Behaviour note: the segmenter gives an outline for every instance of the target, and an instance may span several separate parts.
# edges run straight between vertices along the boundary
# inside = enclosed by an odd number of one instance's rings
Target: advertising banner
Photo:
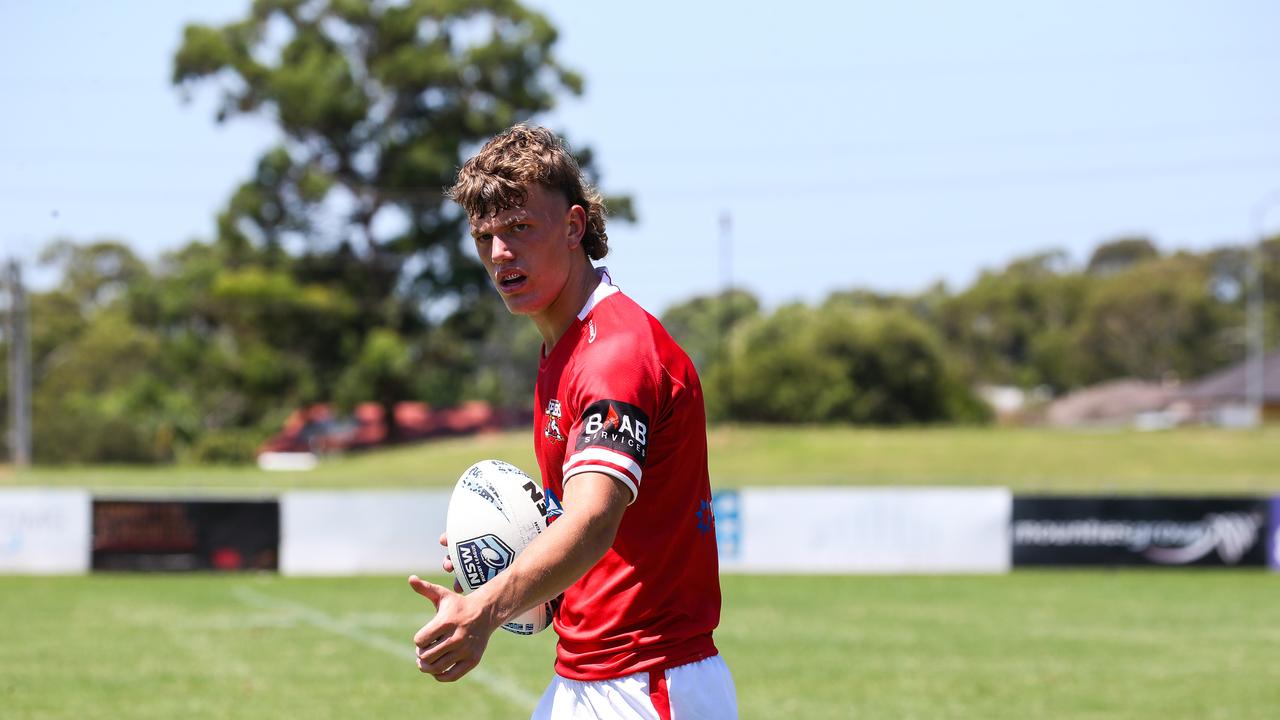
[[[122,571],[262,570],[277,569],[280,531],[278,502],[274,500],[145,499],[95,499],[92,512],[92,566],[93,570]]]
[[[90,549],[90,496],[87,491],[22,488],[0,489],[0,573],[47,574],[84,573],[89,569]]]
[[[1015,498],[1012,523],[1013,560],[1014,566],[1101,565],[1200,566],[1261,566],[1266,564],[1265,532],[1268,509],[1266,501],[1244,498],[1088,497],[1022,496]]]
[[[288,575],[339,575],[385,573],[440,573],[445,550],[437,542],[444,530],[450,491],[298,491],[285,493],[281,499],[281,573]]]
[[[1268,535],[1266,541],[1269,547],[1269,564],[1272,571],[1280,572],[1280,495],[1272,498],[1270,507]]]
[[[721,490],[713,493],[712,511],[716,536],[719,559],[721,566],[732,565],[739,562],[741,558],[741,535],[740,508],[741,492],[737,490]]]
[[[716,498],[715,508],[723,570],[730,571],[795,573],[930,573],[1005,573],[1010,566],[1008,532],[1012,498],[1004,488],[777,488],[750,488]]]

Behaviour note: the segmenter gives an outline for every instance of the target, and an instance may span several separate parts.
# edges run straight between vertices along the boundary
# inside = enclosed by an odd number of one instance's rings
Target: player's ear
[[[587,216],[586,212],[581,205],[574,204],[569,207],[566,222],[566,226],[567,238],[570,249],[575,249],[579,246],[585,234],[587,223]]]

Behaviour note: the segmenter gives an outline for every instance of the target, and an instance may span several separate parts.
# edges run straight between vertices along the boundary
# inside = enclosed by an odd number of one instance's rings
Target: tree
[[[583,80],[554,57],[557,32],[545,17],[510,0],[470,3],[436,0],[256,0],[246,18],[220,27],[188,25],[175,57],[172,80],[186,91],[213,84],[222,92],[218,121],[251,114],[268,115],[279,127],[283,141],[260,159],[252,176],[235,191],[218,219],[217,253],[242,276],[236,282],[220,278],[215,299],[223,320],[239,318],[235,336],[242,339],[251,327],[271,328],[256,344],[285,357],[306,357],[321,388],[341,387],[344,394],[375,389],[393,424],[393,396],[425,389],[429,400],[450,399],[468,385],[466,362],[486,354],[475,348],[493,328],[493,313],[475,308],[489,283],[464,231],[466,217],[442,196],[467,152],[510,125],[551,109],[560,93],[580,94]],[[413,371],[426,379],[416,383],[387,364],[392,347],[400,358],[432,365]],[[263,315],[273,298],[287,300],[290,323]],[[630,200],[612,198],[616,218],[632,219]],[[578,161],[594,181],[590,149],[581,148]],[[318,314],[327,306],[341,311],[325,323]]]
[[[890,424],[983,420],[987,413],[956,369],[935,330],[901,309],[857,308],[837,301],[817,310],[800,305],[784,306],[771,316],[750,321],[733,340],[733,418],[770,422],[840,422]],[[712,375],[713,385],[726,368],[720,365]]]
[[[263,156],[254,177],[236,192],[219,222],[219,239],[237,254],[252,244],[273,253],[293,242],[308,251],[342,255],[363,274],[363,288],[355,295],[364,309],[377,313],[398,290],[411,289],[420,301],[447,297],[484,283],[484,271],[462,244],[464,217],[442,197],[466,151],[515,122],[551,109],[559,92],[581,93],[582,79],[555,59],[556,30],[543,16],[511,0],[471,3],[420,0],[404,3],[346,0],[256,0],[247,18],[221,27],[188,25],[174,61],[173,82],[186,88],[215,83],[223,91],[218,120],[254,113],[271,116],[283,133],[284,143]]]
[[[984,272],[972,286],[957,295],[934,300],[936,323],[948,344],[955,346],[968,364],[966,374],[982,382],[1032,386],[1047,384],[1059,389],[1073,386],[1079,378],[1074,359],[1060,355],[1062,335],[1074,326],[1088,296],[1091,279],[1069,269],[1063,252],[1052,251],[1016,259],[1002,270]]]
[[[1134,266],[1108,278],[1091,293],[1073,341],[1085,360],[1085,381],[1094,382],[1117,377],[1133,377],[1155,380],[1169,378],[1191,379],[1217,369],[1239,357],[1239,343],[1230,341],[1244,322],[1238,307],[1220,301],[1214,294],[1214,286],[1207,260],[1186,253]]]
[[[1103,276],[1113,275],[1139,263],[1159,257],[1159,252],[1151,240],[1144,237],[1124,237],[1101,244],[1093,251],[1086,268],[1086,272],[1092,275]]]
[[[662,324],[688,354],[700,372],[708,372],[711,366],[723,358],[729,335],[739,324],[759,314],[759,300],[747,290],[735,288],[714,295],[698,296],[668,308],[661,318]]]
[[[63,280],[61,287],[81,306],[82,312],[89,312],[94,308],[103,306],[149,279],[150,273],[144,262],[140,260],[126,244],[117,240],[99,240],[80,245],[65,237],[53,241],[40,252],[40,264],[58,266]]]

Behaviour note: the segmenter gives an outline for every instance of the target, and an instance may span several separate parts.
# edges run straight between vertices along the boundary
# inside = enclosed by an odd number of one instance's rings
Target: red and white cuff
[[[635,501],[644,470],[637,462],[625,454],[599,447],[589,447],[572,455],[564,464],[562,470],[562,481],[566,483],[572,475],[588,472],[597,472],[617,478],[627,486],[632,495],[631,502]]]

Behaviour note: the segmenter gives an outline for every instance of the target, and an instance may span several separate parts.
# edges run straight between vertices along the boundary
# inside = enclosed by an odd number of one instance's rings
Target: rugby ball
[[[446,526],[449,556],[454,568],[454,574],[465,595],[472,592],[509,567],[518,555],[546,529],[547,504],[541,484],[513,465],[497,460],[484,460],[473,465],[462,474],[453,491],[448,508]],[[512,618],[501,628],[520,635],[530,635],[541,631],[551,624],[554,613],[554,600]]]

